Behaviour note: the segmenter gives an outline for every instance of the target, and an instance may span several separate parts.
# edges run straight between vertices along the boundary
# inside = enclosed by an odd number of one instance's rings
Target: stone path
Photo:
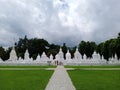
[[[55,68],[0,68],[0,70],[55,70]],[[77,70],[75,69],[80,70],[120,70],[120,68],[66,68],[66,70]]]
[[[77,68],[80,70],[120,70],[120,68]]]
[[[0,70],[55,70],[55,68],[0,68]]]
[[[66,70],[77,70],[75,69],[80,70],[120,70],[120,68],[66,68]]]
[[[72,83],[72,82],[68,74],[67,73],[65,68],[63,67],[65,66],[57,66],[57,69],[56,67],[55,71],[52,76],[48,84],[49,85],[47,85],[45,90],[76,90]]]

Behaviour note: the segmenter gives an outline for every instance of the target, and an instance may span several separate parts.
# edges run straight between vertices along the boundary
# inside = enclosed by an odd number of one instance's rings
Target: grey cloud
[[[87,40],[99,42],[104,41],[108,39],[113,38],[117,36],[118,32],[120,32],[120,14],[119,10],[120,6],[120,1],[116,0],[75,0],[77,1],[71,0],[21,0],[0,0],[0,45],[4,46],[8,46],[13,45],[14,42],[25,35],[26,35],[30,38],[35,37],[44,38],[50,42],[51,43],[61,44],[65,42],[66,43],[70,46],[78,45],[81,40]]]

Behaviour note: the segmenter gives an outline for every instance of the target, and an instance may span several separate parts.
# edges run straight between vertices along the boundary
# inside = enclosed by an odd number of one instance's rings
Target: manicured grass
[[[120,65],[115,65],[117,66],[65,66],[65,68],[120,68]]]
[[[0,66],[0,68],[56,68],[56,66]]]
[[[16,71],[12,70],[8,71],[10,70],[7,70],[3,71],[5,70],[0,70],[0,90],[44,90],[53,72],[54,71],[42,70],[34,70],[36,71],[32,70],[28,70],[30,71],[24,70],[20,70]]]
[[[72,80],[74,85],[75,85],[76,89],[77,90],[120,90],[120,70],[114,70],[116,71],[112,70],[103,70],[105,71],[101,70],[75,70],[71,71],[68,71],[69,74]]]

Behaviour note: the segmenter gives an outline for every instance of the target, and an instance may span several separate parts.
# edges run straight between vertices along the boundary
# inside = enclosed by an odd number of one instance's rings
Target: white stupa
[[[84,53],[83,58],[83,60],[87,60],[87,57]]]
[[[53,55],[51,53],[50,58],[51,62],[53,59]]]
[[[115,53],[114,62],[114,63],[118,63],[117,53],[116,55]]]
[[[106,64],[107,62],[104,58],[103,54],[102,56],[102,60],[100,60],[101,62],[99,63],[103,64]]]
[[[41,59],[40,55],[38,53],[38,55],[35,61],[40,61]]]
[[[41,58],[42,62],[45,62],[49,60],[46,54],[45,53],[44,51],[43,54],[42,53]]]
[[[24,58],[24,63],[32,63],[33,61],[33,59],[29,58],[29,54],[28,50],[26,50]]]
[[[95,61],[100,60],[100,55],[96,53],[96,50],[93,54],[93,60],[97,60]]]
[[[29,60],[30,59],[29,56],[28,50],[26,50],[24,58],[24,60]]]
[[[10,51],[10,56],[9,61],[16,61],[17,59],[17,57],[16,52],[14,47],[13,46],[11,53]]]
[[[74,54],[74,59],[77,60],[77,61],[82,59],[82,57],[80,53],[79,52],[78,48],[76,48],[76,50]]]
[[[115,60],[118,60],[117,55],[116,53],[115,56]]]
[[[56,56],[55,59],[59,61],[63,61],[64,59],[63,55],[62,48],[60,48],[59,52]]]
[[[23,57],[22,59],[20,56],[18,62],[20,63],[24,63]]]
[[[70,60],[71,59],[71,55],[69,49],[66,54],[66,60]]]
[[[74,60],[71,59],[71,55],[69,51],[69,49],[66,54],[66,60],[65,61],[69,64],[73,63]]]
[[[38,55],[36,59],[37,60],[33,60],[34,63],[39,63],[37,64],[41,63],[41,58],[39,54]]]

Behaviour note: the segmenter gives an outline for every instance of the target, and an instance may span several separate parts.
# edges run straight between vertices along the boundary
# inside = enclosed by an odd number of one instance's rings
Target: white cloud
[[[0,0],[0,45],[9,46],[9,45],[13,45],[14,39],[12,38],[16,38],[16,40],[20,37],[24,37],[26,34],[29,38],[34,37],[44,38],[49,41],[49,42],[54,43],[54,42],[60,44],[64,42],[68,43],[70,45],[76,45],[82,40],[91,40],[99,42],[112,38],[117,36],[117,34],[120,30],[119,23],[120,25],[120,14],[119,10],[120,6],[120,1],[116,0],[66,0]]]

